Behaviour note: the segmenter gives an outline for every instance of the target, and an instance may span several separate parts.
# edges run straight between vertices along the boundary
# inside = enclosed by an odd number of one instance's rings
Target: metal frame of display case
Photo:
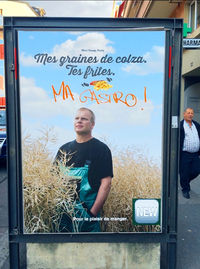
[[[178,155],[180,96],[181,66],[182,56],[182,35],[183,23],[182,19],[122,19],[100,18],[52,18],[43,17],[39,18],[17,17],[4,17],[5,70],[7,121],[8,165],[9,211],[9,231],[10,269],[23,268],[21,260],[24,260],[22,248],[28,243],[57,243],[78,242],[99,243],[104,242],[115,243],[119,242],[132,243],[160,243],[161,249],[160,268],[165,269],[176,269],[177,229],[177,197],[178,159]],[[21,131],[19,87],[18,42],[18,31],[70,31],[74,30],[81,31],[120,31],[155,30],[164,30],[166,34],[165,49],[164,100],[163,133],[162,202],[162,229],[161,233],[111,233],[77,234],[58,233],[48,234],[23,234],[23,205],[22,174]]]

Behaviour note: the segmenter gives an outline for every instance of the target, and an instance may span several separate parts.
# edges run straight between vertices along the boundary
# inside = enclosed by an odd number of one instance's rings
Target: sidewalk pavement
[[[181,189],[178,190],[179,194],[178,203],[178,240],[177,244],[178,248],[177,253],[177,269],[200,269],[200,257],[199,253],[200,245],[200,176],[191,182],[191,193],[190,191],[191,199],[186,199],[182,197]],[[0,240],[0,269],[9,269],[8,248],[8,229],[7,206],[7,179],[2,181],[2,172],[0,175]],[[5,175],[5,171],[3,171],[3,175]]]
[[[190,199],[186,199],[182,197],[181,187],[179,189],[178,212],[178,240],[177,244],[178,248],[177,255],[177,269],[200,269],[200,257],[199,253],[200,247],[200,176],[192,181],[191,184]]]

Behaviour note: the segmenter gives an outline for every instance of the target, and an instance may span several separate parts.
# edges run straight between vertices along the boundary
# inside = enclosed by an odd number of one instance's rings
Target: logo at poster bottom
[[[155,225],[160,224],[160,199],[133,199],[133,224],[136,225]]]

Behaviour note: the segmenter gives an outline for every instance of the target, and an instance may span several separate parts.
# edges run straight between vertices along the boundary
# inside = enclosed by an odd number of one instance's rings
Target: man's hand
[[[98,192],[97,195],[96,199],[90,211],[94,216],[97,216],[98,212],[100,211],[104,204],[107,198],[111,188],[111,183],[112,179],[111,177],[107,177],[102,179],[101,180],[101,184]]]

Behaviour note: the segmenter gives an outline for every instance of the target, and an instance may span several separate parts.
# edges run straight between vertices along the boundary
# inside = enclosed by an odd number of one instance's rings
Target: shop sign
[[[186,38],[188,39],[183,39],[183,48],[187,49],[200,48],[200,39],[190,39]]]

